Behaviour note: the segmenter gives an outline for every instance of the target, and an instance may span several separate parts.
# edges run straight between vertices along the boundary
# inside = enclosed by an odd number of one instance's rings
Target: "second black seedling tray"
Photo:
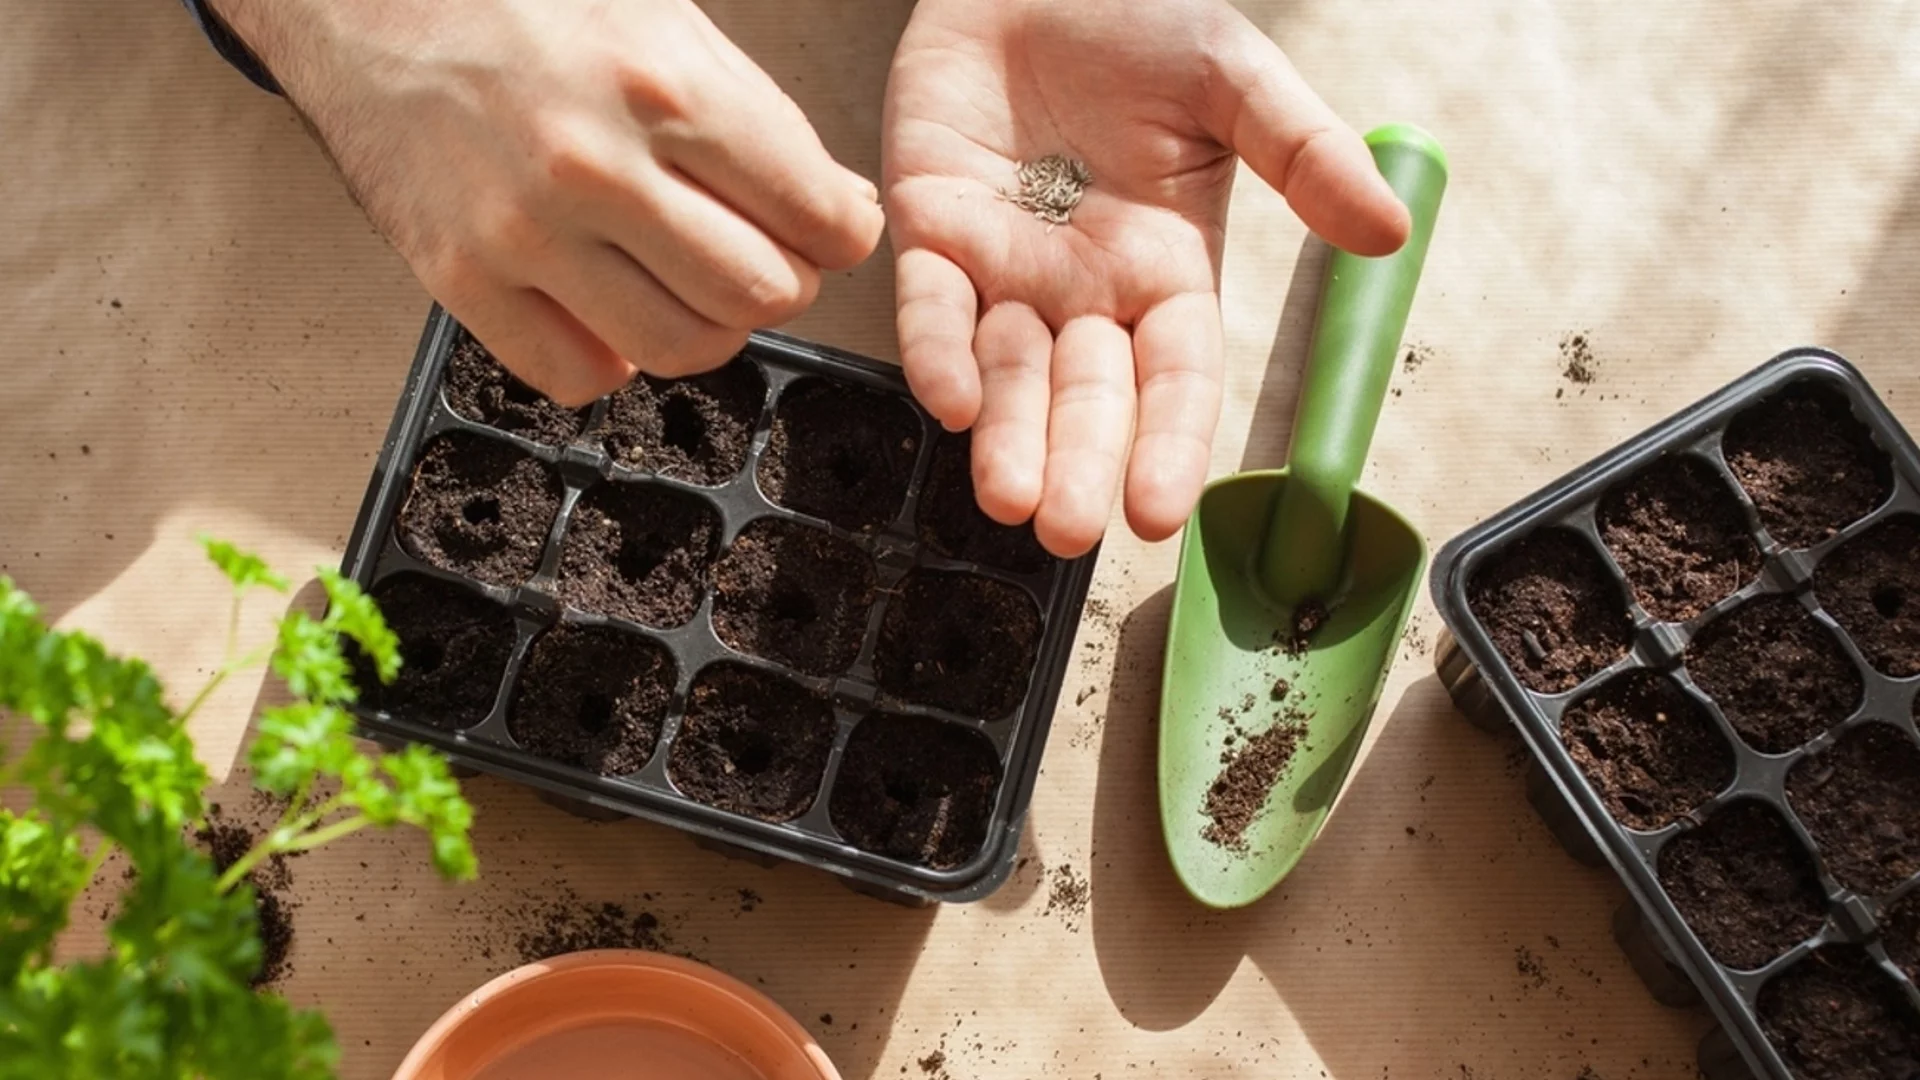
[[[764,862],[790,859],[834,872],[859,890],[910,903],[976,900],[1009,876],[1096,555],[1063,562],[1039,549],[1029,530],[997,527],[973,506],[965,436],[949,435],[911,400],[898,369],[779,335],[761,334],[722,372],[680,385],[645,381],[573,414],[530,394],[436,307],[425,333],[349,544],[343,571],[376,597],[402,641],[402,679],[392,687],[366,686],[357,713],[373,738],[431,744],[462,766],[531,784],[556,803],[592,817],[643,817],[685,829],[707,845]]]
[[[1461,711],[1487,729],[1516,728],[1535,759],[1528,793],[1561,841],[1584,862],[1612,866],[1632,896],[1616,921],[1616,936],[1659,999],[1678,1006],[1705,1001],[1721,1024],[1701,1045],[1701,1069],[1711,1080],[1920,1076],[1920,736],[1913,717],[1920,665],[1920,451],[1856,370],[1834,354],[1806,349],[1784,355],[1450,542],[1434,561],[1432,592],[1450,632],[1435,661]]]

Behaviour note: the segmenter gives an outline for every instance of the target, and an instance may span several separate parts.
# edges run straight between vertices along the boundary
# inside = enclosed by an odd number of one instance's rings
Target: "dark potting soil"
[[[421,452],[409,495],[399,514],[399,537],[408,552],[429,563],[495,585],[514,586],[524,582],[535,573],[564,491],[557,472],[506,442],[465,432],[451,432],[435,438]]]
[[[1040,611],[1029,593],[1016,586],[967,573],[916,570],[906,577],[888,603],[874,657],[876,679],[882,692],[897,699],[984,719],[998,719],[1009,712],[1025,697],[1041,637]]]
[[[1844,628],[1872,664],[1883,673],[1902,678],[1920,674],[1920,518],[1902,517],[1884,522],[1833,552],[1816,571],[1814,587],[1825,609]]]
[[[876,572],[872,559],[855,544],[818,529],[777,518],[763,518],[746,526],[713,571],[715,595],[713,622],[718,638],[736,650],[782,663],[808,674],[825,675],[843,672],[856,660],[875,596]]]
[[[393,684],[380,684],[371,665],[349,641],[346,647],[363,704],[397,718],[450,730],[464,729],[483,721],[492,709],[515,639],[515,623],[506,609],[466,587],[421,574],[406,573],[378,582],[370,592],[400,643],[402,666]]]
[[[790,387],[780,398],[767,448],[756,470],[760,487],[774,503],[857,532],[876,528],[893,519],[901,510],[912,476],[922,429],[919,418],[907,402],[896,396],[823,380],[809,380]]]
[[[520,381],[476,340],[464,334],[449,356],[443,387],[448,405],[458,414],[470,420],[544,444],[558,446],[566,445],[579,435],[588,419],[590,408],[566,409]]]
[[[1920,749],[1900,730],[1877,722],[1851,730],[1832,747],[1799,763],[1788,777],[1787,790],[1792,806],[1822,852],[1828,870],[1845,886],[1871,895],[1886,892],[1920,872]]]
[[[1714,725],[1707,711],[1669,678],[1647,671],[1636,671],[1613,680],[1569,708],[1562,721],[1561,736],[1571,756],[1605,803],[1611,815],[1627,827],[1644,831],[1656,830],[1700,806],[1732,781],[1735,769],[1734,752]]]
[[[1763,987],[1756,1002],[1764,1031],[1799,1080],[1906,1080],[1920,1075],[1920,1022],[1894,982],[1864,951],[1835,945],[1817,950]]]
[[[1745,515],[1737,498],[1710,466],[1692,457],[1672,457],[1655,464],[1606,494],[1597,512],[1603,538],[1631,584],[1639,603],[1656,618],[1677,623],[1691,618],[1741,588],[1759,572],[1763,558],[1747,530]]]
[[[683,626],[697,612],[714,551],[719,523],[713,511],[695,498],[656,484],[608,482],[587,490],[576,506],[564,538],[557,589],[564,602],[585,611],[600,613],[661,629]]]
[[[1920,983],[1920,893],[1914,893],[1889,909],[1881,922],[1882,942],[1892,961],[1912,980]]]
[[[1831,634],[1790,595],[1770,595],[1754,599],[1707,626],[1687,649],[1686,667],[1695,682],[1716,701],[1731,724],[1752,747],[1766,753],[1783,753],[1795,748],[1846,719],[1858,705],[1865,691],[1861,676]]]
[[[246,878],[254,893],[256,915],[262,951],[260,967],[249,982],[256,989],[277,984],[292,972],[290,958],[295,931],[292,914],[297,907],[289,895],[292,878],[286,855],[276,855],[261,863]],[[208,806],[207,822],[195,833],[195,838],[211,859],[217,874],[223,874],[255,847],[259,839],[250,828],[226,817],[220,804]]]
[[[737,360],[709,373],[669,381],[642,374],[612,396],[601,430],[607,450],[620,464],[707,486],[724,484],[740,472],[765,400],[766,383],[753,363]]]
[[[1780,814],[1758,802],[1739,801],[1713,815],[1703,826],[1680,835],[1663,850],[1658,863],[1661,884],[1708,951],[1723,963],[1742,970],[1758,969],[1817,932],[1825,920],[1825,899],[1812,861]]]
[[[507,722],[513,738],[530,753],[608,776],[636,773],[652,756],[674,687],[674,666],[664,649],[631,633],[609,627],[588,627],[560,624],[533,641]]]
[[[1543,529],[1518,541],[1477,572],[1469,590],[1469,606],[1520,680],[1535,691],[1554,693],[1569,690],[1628,652],[1632,627],[1623,598],[1599,554],[1577,535],[1560,529]]]
[[[804,814],[814,802],[837,730],[829,700],[789,680],[723,662],[701,672],[690,690],[685,718],[669,753],[669,774],[674,786],[691,799],[727,811],[772,822],[786,821]]]
[[[833,789],[829,809],[833,824],[850,843],[866,851],[943,870],[963,866],[979,852],[985,840],[1000,772],[996,751],[986,738],[966,728],[928,718],[875,714],[862,721],[852,734]]]
[[[1892,493],[1890,464],[1842,395],[1824,388],[1807,385],[1789,388],[1737,417],[1727,429],[1722,446],[1727,462],[1757,508],[1762,522],[1777,541],[1798,549],[1816,545],[1870,512]]]
[[[1244,834],[1264,811],[1275,784],[1287,770],[1305,735],[1305,719],[1290,711],[1278,718],[1270,728],[1239,741],[1221,754],[1222,769],[1208,789],[1201,811],[1209,821],[1200,832],[1203,838],[1218,846],[1243,853],[1249,846]]]
[[[1034,535],[1031,525],[1007,526],[994,521],[979,508],[971,473],[971,431],[941,436],[935,445],[926,484],[916,510],[916,523],[923,542],[933,551],[948,558],[981,563],[1020,573],[1034,573],[1045,568],[1051,558]]]
[[[516,905],[514,910],[525,913],[510,943],[511,951],[522,965],[582,951],[607,950],[640,950],[683,956],[689,955],[676,944],[673,934],[657,915],[648,910],[632,910],[620,903],[586,901],[567,887],[526,897],[524,906]]]

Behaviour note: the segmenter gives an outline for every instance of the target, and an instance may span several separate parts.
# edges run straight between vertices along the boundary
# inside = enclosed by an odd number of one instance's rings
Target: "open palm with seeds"
[[[1083,554],[1100,539],[1123,483],[1128,524],[1146,540],[1165,539],[1183,524],[1204,481],[1221,398],[1223,337],[1217,288],[1230,189],[1238,158],[1283,194],[1308,226],[1331,243],[1363,255],[1389,254],[1405,240],[1409,217],[1375,169],[1361,138],[1312,93],[1273,42],[1221,0],[921,0],[900,43],[888,86],[884,135],[884,194],[896,256],[898,319],[903,363],[917,397],[951,430],[973,428],[974,476],[983,509],[1006,524],[1032,519],[1041,543],[1060,556]]]

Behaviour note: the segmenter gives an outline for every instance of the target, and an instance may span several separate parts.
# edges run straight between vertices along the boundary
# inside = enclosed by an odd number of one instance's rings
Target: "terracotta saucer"
[[[642,951],[608,950],[575,953],[531,964],[497,977],[456,1004],[427,1031],[395,1073],[394,1080],[770,1080],[841,1080],[838,1072],[812,1037],[789,1015],[760,992],[703,964]]]

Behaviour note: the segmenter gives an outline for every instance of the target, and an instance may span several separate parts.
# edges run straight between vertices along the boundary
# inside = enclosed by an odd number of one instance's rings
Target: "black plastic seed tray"
[[[527,783],[556,805],[596,818],[641,817],[685,830],[706,846],[769,865],[788,859],[832,872],[858,891],[903,903],[964,902],[988,895],[1008,878],[1097,554],[1063,562],[980,516],[954,538],[926,530],[918,515],[935,480],[936,454],[952,440],[911,398],[897,368],[783,336],[757,333],[733,365],[750,367],[760,400],[747,414],[752,434],[739,467],[686,480],[652,471],[601,441],[613,398],[576,415],[573,436],[487,426],[456,411],[442,387],[456,348],[473,346],[462,328],[437,306],[429,320],[349,543],[343,572],[377,596],[394,582],[455,591],[432,604],[437,618],[465,628],[411,649],[403,628],[403,654],[422,680],[476,656],[504,658],[499,678],[438,686],[441,700],[466,703],[464,720],[386,706],[379,690],[365,694],[357,712],[364,733],[380,742],[425,742],[463,767]],[[797,425],[776,436],[779,410],[824,384],[878,394],[904,421],[898,470],[912,473],[884,516],[847,527],[778,504],[763,481],[770,444],[800,438]],[[716,626],[715,572],[756,522],[772,536],[803,535],[847,564],[871,561],[871,605],[839,642],[826,631],[726,644]],[[439,548],[403,540],[416,470],[450,434],[480,474],[549,476],[557,492],[551,523],[525,530],[520,571],[493,560],[455,570]],[[581,604],[572,583],[570,536],[587,551],[603,511],[635,492],[700,515],[707,557],[692,543],[687,585],[673,598],[683,609],[661,619],[644,604]],[[599,770],[532,752],[514,735],[515,710],[534,698],[579,708],[582,741],[626,721],[626,706],[583,690],[607,664],[659,657],[672,682],[653,743],[625,756],[603,753]],[[975,713],[925,704],[919,680],[964,678],[950,669],[1018,634],[1011,624],[959,642],[937,637],[975,593],[1030,612],[1011,621],[1035,628],[1024,675],[998,696],[979,696]],[[728,688],[778,683],[777,699],[819,703],[831,719],[806,751],[782,757],[781,731],[756,730],[763,699],[726,713]],[[870,824],[864,848],[835,823],[842,788],[907,838],[957,836],[961,821],[986,821],[977,849],[904,849]],[[723,789],[746,773],[817,766],[819,778],[790,781],[787,804],[715,806],[684,791],[689,781]],[[540,642],[591,629],[614,636],[618,649],[555,665],[555,685],[536,685]],[[646,515],[608,509],[627,532],[605,555],[639,576],[676,557],[645,549]],[[802,594],[776,576],[766,600],[787,617],[814,619],[813,602],[839,604],[840,593]],[[916,777],[910,769],[974,755],[984,764],[972,787]],[[869,464],[843,456],[810,460],[787,456],[781,490],[807,482],[799,468],[861,471]],[[501,499],[482,494],[459,511],[512,541],[513,520],[500,527]],[[847,778],[849,740],[874,723],[858,782]],[[856,410],[812,420],[812,435],[864,422]],[[483,629],[496,614],[512,623],[491,655]],[[667,427],[699,422],[684,410],[660,414]],[[1000,565],[947,556],[978,554]]]
[[[1516,729],[1533,756],[1527,792],[1563,845],[1580,861],[1612,868],[1631,895],[1614,922],[1615,936],[1658,1000],[1680,1007],[1705,1003],[1720,1024],[1700,1045],[1700,1068],[1710,1079],[1920,1076],[1920,830],[1920,736],[1913,719],[1920,666],[1920,592],[1908,593],[1920,564],[1920,451],[1857,370],[1836,354],[1812,349],[1787,353],[1454,539],[1436,556],[1430,587],[1448,630],[1435,662],[1459,710],[1486,730]]]

